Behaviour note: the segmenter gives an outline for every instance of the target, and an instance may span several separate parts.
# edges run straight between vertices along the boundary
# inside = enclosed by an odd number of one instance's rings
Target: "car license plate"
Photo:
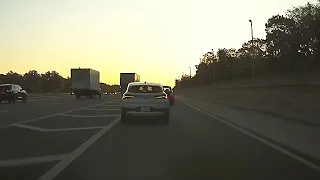
[[[141,112],[150,112],[150,107],[141,107]]]

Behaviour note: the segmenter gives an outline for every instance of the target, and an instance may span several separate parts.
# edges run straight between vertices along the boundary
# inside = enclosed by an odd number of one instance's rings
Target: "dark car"
[[[174,105],[174,94],[172,88],[169,86],[163,86],[164,90],[164,92],[168,95],[169,103],[170,105]]]
[[[14,84],[1,84],[0,87],[0,104],[2,101],[6,101],[16,103],[18,99],[19,101],[20,99],[24,102],[27,102],[27,98],[28,98],[27,92],[18,85]]]

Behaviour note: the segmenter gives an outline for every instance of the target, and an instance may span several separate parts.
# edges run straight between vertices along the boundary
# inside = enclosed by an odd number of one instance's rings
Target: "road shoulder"
[[[190,105],[200,109],[208,113],[233,124],[240,128],[264,138],[264,139],[269,141],[280,146],[302,158],[309,162],[317,164],[318,168],[320,157],[320,144],[318,143],[320,135],[319,127],[309,126],[311,125],[305,125],[298,122],[288,120],[264,114],[258,112],[246,111],[242,109],[229,107],[224,105],[202,100],[192,97],[187,97],[181,94],[176,95],[177,99]]]

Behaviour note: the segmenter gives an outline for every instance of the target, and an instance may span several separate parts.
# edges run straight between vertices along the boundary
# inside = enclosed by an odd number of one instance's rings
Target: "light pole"
[[[253,31],[252,20],[250,19],[249,21],[251,25],[251,34],[252,42],[251,40],[252,45],[251,50],[252,48],[252,54],[251,59],[252,57],[252,63],[251,61],[252,65],[251,63],[252,67],[252,77],[255,77],[255,73],[254,60],[254,50],[253,45],[254,47],[253,36]]]
[[[190,79],[191,77],[191,67],[189,67],[190,73]]]
[[[213,81],[215,81],[215,68],[214,55],[214,49],[212,49],[210,50],[212,51],[207,53],[211,54],[212,58],[212,62],[213,74],[212,73],[213,77]]]

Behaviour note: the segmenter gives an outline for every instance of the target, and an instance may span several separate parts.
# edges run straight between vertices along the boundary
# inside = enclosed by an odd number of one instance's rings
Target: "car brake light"
[[[166,95],[159,95],[161,96],[157,96],[154,98],[159,99],[167,99],[169,97]]]
[[[136,97],[134,96],[128,95],[124,95],[123,94],[122,99],[134,99]]]

